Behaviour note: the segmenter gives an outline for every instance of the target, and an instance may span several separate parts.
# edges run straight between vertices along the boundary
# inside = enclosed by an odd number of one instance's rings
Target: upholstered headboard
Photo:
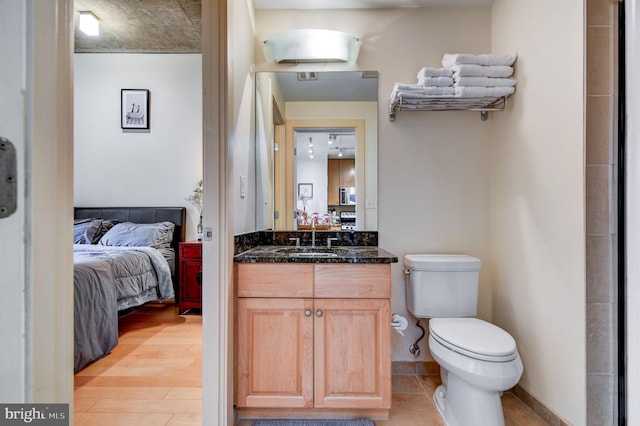
[[[185,241],[186,231],[186,207],[76,207],[74,210],[74,219],[96,218],[109,219],[114,219],[122,222],[145,223],[154,223],[166,221],[172,222],[176,225],[174,233],[174,237],[171,245],[177,252],[179,243]]]

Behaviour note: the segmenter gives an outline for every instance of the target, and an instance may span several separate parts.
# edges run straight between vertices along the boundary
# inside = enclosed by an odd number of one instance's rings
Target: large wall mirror
[[[343,230],[376,231],[377,227],[378,77],[377,72],[361,71],[293,72],[256,72],[256,226],[258,230],[308,230],[315,218],[319,230]]]

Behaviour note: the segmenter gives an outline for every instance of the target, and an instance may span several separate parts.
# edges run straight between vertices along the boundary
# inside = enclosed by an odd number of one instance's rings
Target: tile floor
[[[202,366],[201,347],[202,317],[197,315],[178,315],[174,306],[167,304],[151,304],[121,318],[119,344],[110,354],[75,375],[74,425],[109,426],[154,426],[201,425],[201,370]],[[394,376],[392,407],[389,421],[376,421],[377,426],[444,426],[437,412],[432,397],[434,390],[441,383],[438,375],[424,376]],[[508,391],[502,399],[506,426],[542,426],[547,424],[516,397]],[[242,420],[237,422],[237,426],[250,426],[252,421]]]

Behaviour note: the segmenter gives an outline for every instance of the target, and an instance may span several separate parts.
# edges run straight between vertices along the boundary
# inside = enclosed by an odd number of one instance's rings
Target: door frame
[[[363,230],[367,229],[365,222],[365,196],[366,192],[365,183],[365,160],[366,156],[365,145],[365,120],[361,119],[297,119],[295,120],[286,120],[285,129],[285,150],[287,154],[285,158],[285,224],[290,224],[292,230],[294,222],[294,214],[296,210],[294,150],[295,132],[311,129],[320,129],[324,128],[333,129],[355,129],[356,139],[356,222],[358,230]]]
[[[26,336],[15,342],[24,347],[26,358],[16,380],[25,380],[25,390],[19,401],[70,403],[71,423],[73,419],[73,285],[72,239],[73,196],[73,0],[37,1],[10,0],[26,7],[26,26],[20,34],[26,34],[26,79],[27,107],[24,115],[27,174],[30,174],[29,197],[24,200],[24,238],[21,246],[25,248],[26,267],[22,271],[27,302],[24,313]],[[232,216],[230,199],[227,136],[227,4],[221,0],[202,0],[202,9],[204,177],[205,203],[204,226],[211,229],[211,234],[203,242],[203,357],[203,402],[202,417],[204,425],[233,425],[232,373],[231,316],[233,312],[231,288],[233,254]]]

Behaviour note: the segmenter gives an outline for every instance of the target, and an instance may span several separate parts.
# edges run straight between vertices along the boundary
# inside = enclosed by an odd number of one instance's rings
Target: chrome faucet
[[[327,249],[331,249],[332,245],[332,241],[338,241],[338,238],[327,238]]]
[[[315,243],[316,235],[315,237],[316,225],[316,220],[314,219],[312,219],[312,243],[311,247],[314,248],[315,248]]]
[[[300,247],[300,238],[298,237],[296,238],[289,238],[290,241],[295,241],[295,247]]]

